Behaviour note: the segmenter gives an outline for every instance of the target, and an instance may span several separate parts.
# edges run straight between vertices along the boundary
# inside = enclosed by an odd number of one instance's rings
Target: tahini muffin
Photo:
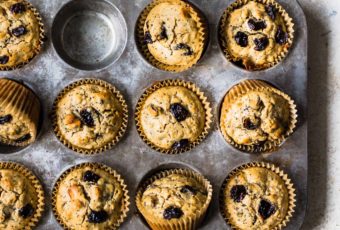
[[[222,211],[228,222],[236,229],[242,229],[246,230],[257,229],[279,229],[286,224],[291,216],[294,206],[295,198],[294,190],[288,179],[275,172],[272,167],[268,168],[261,166],[245,166],[235,170],[222,187]]]
[[[77,230],[95,229],[97,230],[116,229],[125,217],[128,209],[126,201],[127,191],[123,188],[121,179],[106,170],[101,166],[96,166],[96,164],[87,164],[85,163],[67,171],[60,177],[54,188],[53,196],[54,202],[53,200],[54,211],[58,219],[65,228]]]
[[[41,19],[35,9],[27,2],[23,0],[4,0],[0,2],[0,22],[1,20],[0,29],[0,69],[8,68],[9,69],[25,64],[37,54],[41,49],[43,33]]]
[[[112,142],[115,142],[117,138],[121,135],[122,129],[126,124],[127,111],[125,111],[125,103],[122,98],[118,98],[118,94],[113,93],[112,89],[108,87],[108,83],[99,80],[93,81],[90,80],[86,81],[79,81],[79,84],[75,83],[70,88],[66,88],[56,100],[55,107],[56,122],[58,133],[60,133],[62,141],[66,140],[66,141],[73,149],[88,150],[90,151],[100,149]]]
[[[293,34],[293,25],[292,20],[281,6],[274,1],[258,1],[251,0],[247,1],[236,1],[232,6],[228,8],[224,16],[221,20],[220,37],[222,41],[222,45],[231,61],[249,70],[255,70],[264,69],[274,65],[285,56],[292,42]]]
[[[41,108],[39,99],[29,88],[15,81],[7,79],[0,79],[0,142],[7,145],[20,146],[26,146],[34,142],[36,138],[39,123]]]
[[[139,118],[143,133],[148,140],[154,145],[162,149],[181,149],[187,147],[198,138],[203,131],[205,126],[205,110],[201,100],[198,97],[192,90],[182,86],[165,86],[167,87],[162,87],[150,94],[145,101],[141,109]]]

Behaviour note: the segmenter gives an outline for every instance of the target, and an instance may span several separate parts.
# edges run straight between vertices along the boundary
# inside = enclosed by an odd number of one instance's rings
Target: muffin
[[[287,53],[292,44],[294,30],[292,20],[284,9],[274,0],[248,0],[244,1],[238,0],[231,5],[226,11],[222,17],[220,24],[220,33],[219,31],[221,45],[224,52],[228,59],[234,63],[248,70],[259,70],[268,68],[278,63]]]
[[[221,112],[220,126],[223,134],[227,141],[237,148],[242,150],[258,152],[269,150],[273,150],[281,144],[293,131],[296,121],[296,107],[293,101],[287,95],[263,81],[257,80],[246,80],[237,85],[232,87],[225,97],[222,105]]]
[[[7,79],[0,79],[0,142],[7,145],[18,146],[26,146],[34,142],[36,139],[40,116],[41,108],[39,99],[30,89],[15,81]]]
[[[59,95],[55,102],[54,110],[55,114],[54,123],[55,121],[55,130],[57,135],[61,140],[65,144],[72,149],[81,153],[93,153],[102,151],[109,148],[119,140],[125,131],[127,120],[127,107],[125,101],[120,93],[111,85],[103,81],[87,79],[76,82],[66,87]]]
[[[206,24],[197,8],[187,2],[180,0],[156,0],[151,3],[142,13],[138,22],[141,25],[139,29],[142,37],[138,38],[144,47],[143,52],[148,52],[145,55],[149,62],[160,69],[179,72],[189,68],[198,62],[202,55],[207,42],[207,31]]]
[[[44,203],[44,199],[42,186],[37,179],[29,170],[18,164],[9,162],[0,162],[0,228],[4,230],[23,229],[32,229],[36,224],[42,215]]]
[[[224,216],[229,224],[236,229],[253,230],[264,229],[281,229],[288,222],[294,211],[295,203],[295,196],[293,186],[285,174],[275,166],[263,163],[255,163],[242,166],[234,170],[228,177],[222,188],[221,195],[222,193],[221,208]]]
[[[125,218],[128,211],[129,199],[124,182],[116,172],[107,166],[96,163],[83,163],[69,169],[63,173],[54,186],[52,202],[54,214],[61,225],[66,229],[80,230],[93,229],[101,230],[114,229],[118,228]]]
[[[207,208],[211,200],[212,190],[210,183],[200,175],[188,169],[173,169],[171,170],[165,170],[155,175],[139,188],[137,194],[136,203],[138,208],[152,229],[194,229],[198,227],[204,216]]]
[[[186,151],[201,141],[207,133],[209,128],[211,113],[210,107],[203,94],[199,92],[197,88],[192,84],[181,81],[158,82],[143,94],[138,105],[136,117],[137,121],[137,125],[139,132],[142,137],[150,146],[159,151],[167,153],[173,153]]]
[[[43,42],[44,34],[41,19],[35,8],[33,8],[31,4],[24,0],[7,0],[0,2],[0,15],[1,27],[0,34],[0,70],[10,70],[21,66],[27,63],[40,52],[41,46]]]

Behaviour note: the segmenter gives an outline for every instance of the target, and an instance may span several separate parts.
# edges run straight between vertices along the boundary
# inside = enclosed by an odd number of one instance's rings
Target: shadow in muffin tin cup
[[[104,69],[117,61],[122,54],[126,46],[127,40],[127,28],[125,20],[119,9],[109,1],[105,0],[72,0],[63,6],[55,16],[52,27],[52,42],[55,50],[61,59],[69,65],[77,69],[89,71]]]

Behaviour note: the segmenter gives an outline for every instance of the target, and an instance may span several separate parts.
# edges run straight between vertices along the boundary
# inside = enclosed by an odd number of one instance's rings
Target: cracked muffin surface
[[[283,179],[271,170],[259,167],[253,167],[241,170],[231,177],[225,186],[223,193],[224,195],[225,212],[231,224],[240,229],[248,230],[249,229],[261,229],[265,230],[273,229],[283,221],[288,211],[289,199],[287,188]]]
[[[289,127],[290,121],[290,106],[288,101],[283,97],[271,91],[268,90],[264,91],[251,91],[238,98],[230,105],[223,104],[222,111],[228,110],[225,115],[222,115],[221,121],[224,125],[226,134],[233,139],[236,143],[246,145],[260,145],[267,141],[273,141],[278,139],[283,136]]]
[[[31,221],[37,208],[38,200],[38,195],[34,187],[28,179],[21,173],[15,170],[11,169],[0,169],[0,229],[6,230],[25,229]]]
[[[226,41],[226,47],[232,58],[235,63],[251,70],[254,69],[261,69],[266,64],[273,63],[284,50],[290,46],[288,39],[287,26],[279,10],[272,4],[267,5],[254,1],[250,1],[247,3],[232,11],[226,19],[225,25],[222,29],[223,36]]]
[[[109,229],[115,225],[122,214],[123,204],[123,190],[119,182],[114,176],[102,169],[88,166],[84,166],[73,170],[66,175],[59,183],[56,194],[56,210],[63,223],[71,229],[80,230],[88,229],[99,230]]]
[[[111,91],[103,86],[92,84],[82,84],[68,91],[57,103],[56,109],[57,123],[59,129],[64,139],[74,146],[84,149],[96,149],[104,146],[113,140],[117,135],[123,123],[123,110],[121,102],[118,99]]]
[[[0,51],[0,67],[13,67],[25,63],[35,56],[39,50],[41,45],[39,40],[41,31],[39,23],[32,9],[22,0],[1,0],[0,3]]]
[[[173,219],[187,218],[196,214],[201,211],[207,199],[207,192],[203,185],[200,184],[196,179],[179,174],[170,174],[170,175],[156,180],[147,187],[143,193],[141,201],[143,205],[149,213],[151,215],[155,218],[168,220]]]
[[[197,22],[198,19],[195,17],[193,12],[195,9],[187,3],[180,1],[171,1],[167,2],[158,3],[149,13],[144,24],[144,41],[147,45],[150,52],[159,62],[169,65],[187,65],[190,63],[199,59],[202,53],[202,38],[199,32],[199,28]]]
[[[150,94],[143,104],[139,118],[143,132],[150,142],[158,147],[165,149],[178,149],[186,147],[197,139],[204,129],[205,123],[205,110],[201,101],[195,93],[189,89],[181,86],[167,86],[161,88]]]

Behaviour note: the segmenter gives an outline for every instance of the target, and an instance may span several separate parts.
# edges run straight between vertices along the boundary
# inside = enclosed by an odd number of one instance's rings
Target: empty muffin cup
[[[55,49],[60,58],[72,67],[83,70],[98,70],[106,67],[118,60],[125,48],[127,40],[127,29],[125,19],[117,7],[110,2],[105,0],[72,0],[61,8],[55,17],[52,27],[52,41]]]

